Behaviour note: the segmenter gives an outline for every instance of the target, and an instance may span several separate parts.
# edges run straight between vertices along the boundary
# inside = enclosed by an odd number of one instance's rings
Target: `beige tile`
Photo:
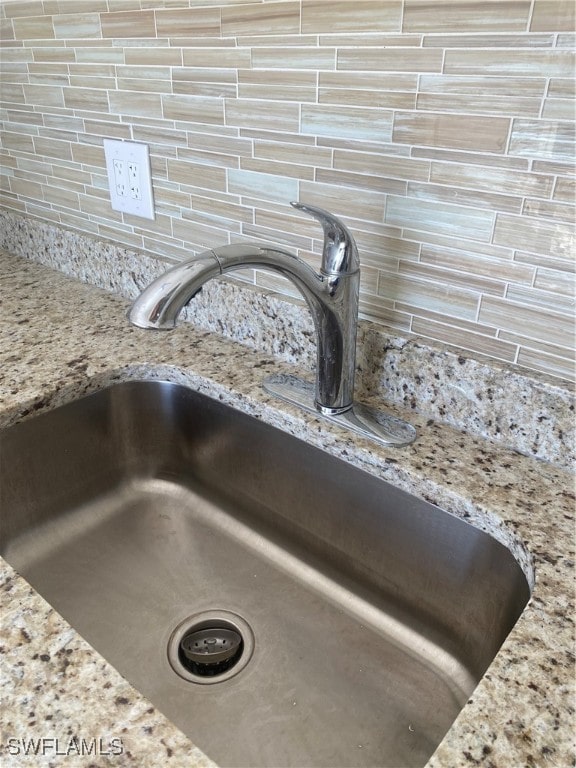
[[[516,361],[518,365],[523,366],[531,370],[538,370],[544,373],[567,381],[574,382],[576,378],[575,369],[573,361],[568,358],[571,350],[567,350],[564,357],[549,354],[550,344],[545,344],[546,351],[537,351],[529,347],[521,347]],[[532,340],[529,340],[528,344],[533,344]]]
[[[392,120],[393,112],[389,110],[377,110],[359,107],[339,107],[328,105],[312,105],[304,104],[301,108],[301,131],[306,134],[382,142],[389,142],[391,138]]]
[[[340,47],[358,47],[362,46],[373,47],[412,47],[417,48],[421,47],[422,41],[422,35],[394,34],[388,34],[364,32],[365,33],[339,34],[320,34],[319,39],[321,45]]]
[[[378,192],[365,191],[362,195],[358,195],[357,190],[345,188],[341,189],[332,185],[318,183],[300,182],[300,199],[310,204],[320,206],[343,218],[345,222],[352,217],[362,221],[372,221],[382,223],[386,199],[386,195]]]
[[[229,170],[228,175],[228,191],[233,194],[239,195],[244,198],[251,197],[261,200],[287,203],[298,198],[298,181],[273,174],[256,172],[244,170]]]
[[[437,94],[452,95],[456,94],[503,97],[518,97],[540,99],[544,96],[547,83],[546,78],[542,77],[527,78],[510,76],[454,75],[440,74],[442,75],[422,75],[419,79],[419,93],[424,94]]]
[[[574,202],[570,205],[553,201],[547,201],[530,199],[525,201],[522,212],[528,216],[539,217],[550,220],[571,223],[575,223],[575,209]]]
[[[556,120],[574,121],[576,116],[574,100],[572,99],[563,99],[547,98],[544,103],[544,107],[542,111],[542,117],[547,119]]]
[[[546,290],[542,290],[531,286],[510,286],[505,297],[510,300],[521,304],[525,307],[538,307],[544,310],[552,309],[556,312],[563,313],[573,317],[576,304],[576,300],[574,294],[574,285],[570,293],[551,292]]]
[[[518,155],[535,159],[541,161],[546,159],[554,161],[567,162],[574,162],[575,154],[575,136],[574,125],[563,121],[514,119],[510,138],[509,151],[510,155]]]
[[[266,35],[284,35],[300,32],[300,3],[294,0],[283,0],[272,3],[257,3],[241,4],[221,7],[221,16],[222,32],[223,36]]]
[[[71,62],[77,62],[81,64],[97,65],[114,64],[123,64],[125,57],[124,49],[120,48],[115,48],[111,46],[105,47],[92,47],[84,46],[76,48],[72,52]]]
[[[164,10],[156,10],[156,29],[158,37],[194,37],[211,36],[218,37],[220,33],[220,10],[216,7],[211,8],[183,8]]]
[[[575,46],[575,42],[576,32],[568,32],[570,33],[560,34],[556,35],[556,48],[564,48],[573,50]]]
[[[114,90],[117,83],[115,77],[91,77],[72,75],[66,79],[65,85],[69,85],[75,88],[88,88],[104,90]]]
[[[24,94],[27,103],[51,107],[64,107],[63,90],[60,86],[29,85],[24,85]]]
[[[414,334],[442,342],[450,346],[510,362],[514,362],[517,352],[517,345],[482,332],[481,325],[477,330],[470,330],[432,319],[428,316],[424,317],[413,317],[411,330]],[[438,313],[439,320],[445,319]]]
[[[518,171],[452,163],[432,162],[431,167],[430,180],[435,183],[455,186],[488,192],[496,190],[503,190],[510,195],[550,198],[554,182],[553,176]]]
[[[574,53],[570,51],[556,50],[525,49],[509,50],[502,49],[484,50],[464,50],[446,50],[443,72],[450,74],[473,75],[491,75],[521,77],[569,77],[574,70]]]
[[[406,189],[407,183],[402,180],[394,179],[381,176],[373,175],[369,173],[354,173],[346,171],[323,169],[317,169],[316,174],[316,180],[321,183],[332,184],[343,187],[347,187],[360,190],[371,190],[384,193],[402,195],[406,194]]]
[[[546,269],[555,269],[559,271],[565,271],[573,274],[576,273],[576,260],[567,259],[563,256],[559,257],[553,254],[547,253],[534,253],[521,251],[517,251],[514,255],[514,261],[521,264],[529,265]]]
[[[411,150],[411,156],[417,158],[424,158],[432,160],[437,160],[441,162],[450,162],[476,165],[489,168],[501,168],[509,170],[515,170],[524,171],[529,168],[529,161],[526,159],[518,158],[501,155],[493,155],[480,152],[462,152],[445,149],[441,149],[413,146]]]
[[[467,207],[412,198],[389,196],[387,200],[385,222],[396,226],[419,230],[428,230],[457,238],[466,238],[488,242],[491,238],[494,219],[494,212]]]
[[[576,286],[573,274],[567,271],[563,271],[539,267],[536,271],[536,277],[534,283],[534,288],[571,297],[574,301]],[[548,306],[555,306],[555,300],[553,296],[548,302]]]
[[[278,85],[240,84],[238,87],[238,96],[242,99],[257,99],[275,101],[287,101],[304,103],[307,102],[315,103],[317,99],[316,87],[308,87],[298,86],[298,87]]]
[[[442,50],[417,48],[406,48],[339,48],[337,54],[337,70],[384,71],[388,73],[405,72],[442,72]]]
[[[404,15],[402,28],[404,32],[507,32],[511,31],[524,32],[527,28],[531,5],[530,0],[483,0],[483,2],[463,2],[463,0],[443,0],[441,6],[428,0],[404,0]]]
[[[109,108],[111,113],[125,115],[139,115],[147,117],[162,117],[162,97],[157,94],[151,94],[123,91],[113,91],[109,93]]]
[[[66,48],[46,47],[44,48],[35,48],[33,51],[33,58],[34,62],[70,62],[72,63],[76,61],[76,49]]]
[[[479,48],[550,48],[554,46],[555,36],[551,34],[528,34],[524,33],[512,34],[500,34],[496,37],[492,34],[453,34],[437,34],[425,35],[423,41],[423,47],[456,48],[464,49]]]
[[[97,110],[106,113],[108,110],[108,92],[104,90],[98,90],[91,88],[81,88],[69,87],[63,89],[64,93],[64,103],[67,108],[77,110],[88,110],[92,111]]]
[[[348,89],[355,90],[364,89],[370,92],[375,91],[383,91],[387,92],[394,91],[413,92],[417,90],[419,78],[417,74],[370,72],[336,71],[319,71],[319,88],[332,89]]]
[[[522,208],[522,197],[509,195],[491,191],[483,191],[461,188],[455,188],[451,185],[432,184],[419,182],[408,182],[408,197],[426,200],[453,203],[465,206],[471,206],[487,210],[519,213]]]
[[[106,13],[100,14],[103,38],[123,39],[132,38],[156,38],[156,33],[155,20],[153,11],[145,10],[138,10],[134,11],[125,11]]]
[[[460,271],[479,276],[487,275],[502,282],[512,283],[524,285],[531,285],[534,278],[535,270],[532,266],[517,263],[508,258],[487,255],[474,251],[471,247],[467,250],[425,243],[421,247],[420,259],[422,263],[452,270]]]
[[[576,204],[576,179],[572,178],[558,178],[556,182],[553,198],[557,200],[573,204]]]
[[[439,285],[452,286],[485,294],[500,296],[504,296],[506,289],[506,282],[492,277],[471,273],[467,273],[461,269],[455,270],[415,261],[402,261],[399,266],[399,275],[411,280],[413,278],[427,280]]]
[[[39,0],[18,0],[15,2],[6,2],[2,4],[2,11],[8,18],[17,17],[36,16],[43,12],[43,3]]]
[[[416,105],[416,94],[408,92],[362,89],[330,88],[320,88],[318,92],[318,103],[323,104],[330,104],[346,106],[361,106],[385,109],[413,109]]]
[[[531,21],[530,30],[535,31],[551,31],[556,32],[565,31],[570,32],[574,31],[576,24],[575,4],[570,0],[535,0]]]
[[[301,164],[283,163],[275,159],[268,160],[248,158],[242,158],[240,162],[240,167],[245,170],[254,171],[261,173],[269,173],[283,176],[287,178],[304,179],[311,181],[315,178],[314,168]]]
[[[573,79],[569,78],[551,78],[547,95],[551,98],[562,98],[575,100],[576,96],[576,86]]]
[[[418,94],[416,109],[434,112],[451,112],[473,114],[538,117],[540,113],[541,103],[540,99],[508,96],[485,95],[443,94]]]
[[[510,120],[506,118],[477,116],[397,112],[394,118],[393,140],[402,143],[414,144],[491,152],[504,152],[508,135]]]
[[[302,33],[321,34],[343,32],[352,34],[356,32],[370,33],[379,32],[401,32],[402,4],[401,0],[356,0],[352,2],[348,0],[331,0],[328,10],[325,0],[302,0]]]
[[[163,117],[172,120],[192,123],[196,122],[211,125],[222,125],[224,121],[224,107],[223,100],[220,99],[198,96],[162,95]]]
[[[187,162],[180,160],[168,160],[168,177],[170,181],[174,181],[189,187],[207,188],[216,190],[225,191],[226,187],[226,172],[224,168],[209,167],[204,164]]]
[[[454,317],[469,320],[473,320],[476,316],[479,298],[478,294],[472,291],[448,285],[438,284],[419,278],[403,276],[398,274],[381,271],[379,281],[379,295],[396,303],[415,310],[420,309],[428,310]]]
[[[567,161],[545,161],[533,160],[533,170],[537,173],[555,174],[561,176],[574,177],[574,163]]]
[[[13,24],[11,19],[0,18],[0,40],[7,43],[15,40]]]
[[[25,97],[24,86],[21,84],[14,84],[3,82],[2,85],[2,101],[6,107],[9,104],[21,104],[25,102]]]
[[[277,69],[334,70],[336,66],[336,49],[328,48],[300,47],[283,47],[279,49],[275,47],[253,47],[251,57],[252,67],[263,69]]]
[[[312,146],[304,146],[297,144],[281,143],[257,139],[254,143],[254,157],[260,159],[277,161],[283,163],[307,164],[311,167],[330,167],[332,160],[332,152],[328,149]]]
[[[501,214],[497,216],[493,243],[511,247],[523,251],[530,251],[535,253],[550,254],[556,258],[573,259],[576,242],[574,227],[564,223],[555,223],[539,219]]]
[[[379,176],[408,180],[417,180],[424,181],[428,180],[430,169],[430,162],[411,158],[401,158],[385,155],[379,152],[367,152],[361,151],[355,152],[343,150],[334,150],[334,169],[350,171],[357,173],[367,173]]]
[[[102,38],[99,13],[84,13],[71,13],[63,15],[55,15],[53,18],[53,25],[56,39],[79,39]],[[85,5],[84,10],[88,7]]]
[[[219,68],[247,68],[251,67],[250,49],[246,48],[219,48],[198,48],[184,49],[182,53],[183,63],[185,67]]]
[[[574,331],[573,320],[571,316],[534,306],[528,306],[503,298],[483,296],[481,303],[479,317],[480,322],[503,330],[521,334],[539,340],[565,347],[572,347],[574,342]]]
[[[125,59],[125,64],[130,65],[163,66],[182,66],[182,50],[179,48],[157,47],[153,48],[148,47],[126,48],[125,53],[121,50],[122,56],[122,60],[118,63],[123,64]]]
[[[298,104],[279,102],[272,103],[265,101],[244,99],[240,100],[225,99],[226,125],[247,128],[252,128],[285,131],[298,131],[299,109]]]
[[[17,40],[26,40],[53,39],[55,35],[51,16],[31,16],[22,18],[14,18],[12,23],[14,31],[14,35]]]
[[[70,142],[44,138],[40,137],[34,137],[34,149],[38,156],[53,157],[69,160],[72,159],[71,145]]]

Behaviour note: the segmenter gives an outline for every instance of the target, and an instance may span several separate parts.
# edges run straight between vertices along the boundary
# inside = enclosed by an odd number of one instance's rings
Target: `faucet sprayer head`
[[[312,216],[321,224],[324,232],[324,240],[321,270],[325,275],[343,275],[352,274],[358,271],[360,267],[359,258],[356,244],[353,236],[341,220],[322,208],[294,201],[290,204],[295,208]]]

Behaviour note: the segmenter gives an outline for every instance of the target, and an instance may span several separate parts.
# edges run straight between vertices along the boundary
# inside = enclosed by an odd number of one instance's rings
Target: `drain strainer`
[[[229,679],[243,669],[251,658],[254,647],[254,637],[249,625],[240,617],[228,611],[206,611],[187,618],[178,625],[170,637],[168,648],[168,659],[176,674],[189,681],[204,684],[218,683]]]

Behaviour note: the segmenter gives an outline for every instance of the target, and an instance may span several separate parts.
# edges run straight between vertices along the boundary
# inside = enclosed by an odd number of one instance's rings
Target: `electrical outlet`
[[[118,140],[104,139],[104,145],[110,192],[111,206],[115,210],[153,220],[155,218],[148,145],[139,143]]]

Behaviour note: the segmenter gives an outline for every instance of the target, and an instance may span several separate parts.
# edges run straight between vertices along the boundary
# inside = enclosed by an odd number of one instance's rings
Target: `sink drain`
[[[221,682],[229,679],[243,669],[251,658],[254,647],[254,637],[249,625],[240,617],[228,611],[206,611],[189,617],[180,623],[172,633],[168,646],[168,659],[175,672],[181,677],[191,682],[206,684]]]

